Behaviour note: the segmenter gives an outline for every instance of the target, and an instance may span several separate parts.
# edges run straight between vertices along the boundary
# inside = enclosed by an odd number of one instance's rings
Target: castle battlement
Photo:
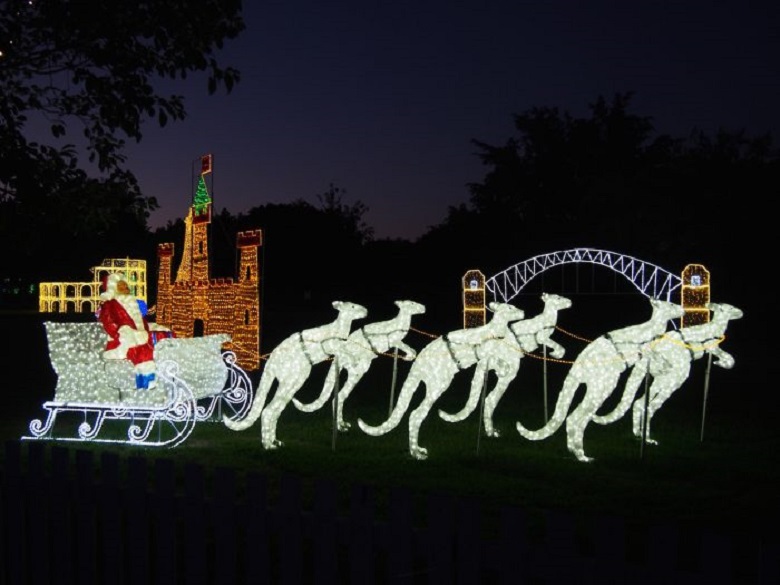
[[[252,247],[258,247],[262,245],[262,234],[261,230],[249,230],[237,233],[237,248]]]
[[[157,253],[158,257],[172,257],[174,253],[174,244],[170,243],[162,243],[158,245]]]

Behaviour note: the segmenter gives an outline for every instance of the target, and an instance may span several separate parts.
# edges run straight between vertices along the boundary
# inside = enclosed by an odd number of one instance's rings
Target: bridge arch
[[[496,302],[510,302],[534,277],[551,268],[565,264],[585,263],[603,266],[625,277],[642,294],[649,298],[671,300],[672,294],[682,286],[682,278],[658,266],[631,256],[609,251],[590,248],[575,248],[535,256],[512,266],[492,276],[485,281],[485,288]]]

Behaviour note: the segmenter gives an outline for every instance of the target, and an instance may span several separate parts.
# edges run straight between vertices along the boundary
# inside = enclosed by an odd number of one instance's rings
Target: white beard
[[[125,295],[116,295],[116,299],[124,308],[135,324],[136,328],[140,331],[145,330],[144,325],[143,317],[141,314],[137,301],[134,296],[127,294]]]

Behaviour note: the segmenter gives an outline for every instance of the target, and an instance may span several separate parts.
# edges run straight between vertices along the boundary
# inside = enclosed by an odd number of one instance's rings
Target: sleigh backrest
[[[158,384],[158,388],[148,391],[136,391],[133,365],[127,360],[106,360],[102,357],[108,338],[100,323],[73,323],[45,322],[51,364],[57,376],[54,402],[101,404],[114,404],[122,406],[164,404],[168,398],[163,383]],[[229,373],[222,357],[221,346],[231,339],[226,333],[195,338],[177,338],[163,339],[156,344],[154,355],[158,368],[171,368],[170,373],[178,377],[190,387],[196,399],[219,394],[224,388]]]
[[[132,365],[128,360],[103,360],[102,355],[108,338],[100,323],[74,323],[44,322],[46,331],[51,364],[57,376],[54,400],[58,402],[113,403],[121,402],[122,393],[135,390],[135,378]]]

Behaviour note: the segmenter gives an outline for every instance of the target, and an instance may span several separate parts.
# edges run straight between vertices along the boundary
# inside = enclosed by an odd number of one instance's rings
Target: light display
[[[150,324],[146,318],[147,312],[146,304],[131,294],[126,278],[123,274],[118,273],[107,276],[105,290],[101,295],[102,302],[95,315],[109,336],[102,359],[111,360],[130,360],[134,366],[137,389],[152,389],[157,385],[156,364],[154,360],[154,339],[151,333],[152,326],[161,334],[171,335],[170,331],[154,323]]]
[[[212,172],[213,164],[213,154],[208,154],[201,157],[201,170],[200,172],[201,176],[208,174]]]
[[[313,403],[305,404],[293,398],[294,406],[304,412],[314,412],[323,406],[331,396],[341,370],[347,370],[347,380],[338,392],[336,413],[337,427],[339,431],[346,431],[352,426],[343,419],[343,405],[356,385],[365,374],[376,357],[393,349],[404,351],[403,359],[410,361],[415,359],[417,352],[403,341],[409,330],[412,316],[425,313],[425,305],[409,300],[400,300],[395,302],[399,310],[398,315],[390,320],[368,324],[350,334],[346,343],[337,350],[334,361],[329,370],[320,396]],[[335,371],[338,366],[339,374]]]
[[[126,275],[131,294],[143,301],[147,302],[147,272],[145,260],[125,258],[106,258],[98,265],[90,268],[94,279],[90,282],[39,282],[39,312],[46,313],[95,313],[100,303],[101,286],[104,278],[111,274],[122,273]]]
[[[463,327],[466,328],[476,327],[484,325],[486,321],[485,276],[480,270],[470,270],[465,273],[462,279],[463,293]]]
[[[225,425],[232,430],[241,431],[249,429],[260,417],[262,444],[265,449],[274,449],[284,444],[276,438],[277,422],[283,410],[308,378],[314,365],[330,359],[340,351],[348,338],[353,320],[367,317],[367,309],[359,304],[335,300],[332,305],[338,312],[337,318],[329,324],[295,333],[284,340],[272,351],[264,367],[254,402],[246,417],[240,420],[224,419]],[[274,383],[277,383],[276,391],[266,406],[265,402]]]
[[[501,436],[493,423],[494,410],[519,371],[522,358],[540,348],[557,361],[566,353],[564,347],[550,338],[556,330],[559,311],[573,306],[568,297],[542,293],[543,311],[527,320],[522,310],[505,302],[490,302],[491,320],[486,323],[485,291],[504,295],[517,291],[520,275],[517,271],[487,280],[479,270],[468,271],[463,278],[463,328],[435,338],[418,353],[404,341],[411,328],[411,316],[425,313],[425,306],[410,300],[395,301],[399,313],[392,319],[368,324],[352,332],[353,321],[367,317],[367,308],[351,302],[333,301],[338,316],[330,323],[293,334],[273,350],[261,376],[256,399],[249,379],[239,363],[253,369],[259,368],[259,254],[263,233],[256,229],[237,234],[240,263],[238,278],[209,278],[208,228],[212,204],[204,176],[212,171],[210,158],[201,160],[201,176],[187,217],[184,252],[173,282],[173,243],[158,246],[159,265],[157,315],[159,326],[172,328],[177,338],[158,340],[153,351],[162,384],[140,393],[134,385],[133,364],[126,359],[104,360],[106,334],[99,323],[45,323],[51,362],[58,377],[54,400],[44,403],[47,419],[31,421],[29,439],[55,439],[55,421],[76,422],[76,434],[57,434],[56,440],[110,442],[159,446],[177,446],[191,433],[196,421],[217,419],[234,431],[246,430],[261,420],[261,447],[272,450],[284,444],[276,438],[279,417],[290,401],[302,412],[312,412],[333,400],[335,430],[346,431],[352,426],[343,418],[343,405],[377,357],[391,351],[412,364],[398,398],[385,422],[373,427],[360,418],[357,425],[369,436],[382,436],[401,424],[421,383],[426,393],[408,418],[409,452],[414,459],[426,459],[429,451],[419,445],[420,428],[436,401],[448,389],[458,372],[475,366],[466,405],[457,413],[437,412],[447,423],[465,420],[484,401],[480,420],[488,437]],[[728,304],[709,302],[710,273],[700,264],[688,264],[678,282],[656,267],[650,279],[622,257],[599,250],[605,266],[619,266],[644,295],[651,285],[666,293],[681,285],[681,305],[650,298],[652,314],[648,321],[612,331],[589,343],[573,362],[562,387],[552,418],[535,432],[516,422],[519,435],[534,442],[548,437],[566,422],[568,450],[580,461],[593,461],[584,451],[584,432],[590,421],[604,425],[618,420],[632,409],[632,434],[654,444],[649,431],[652,417],[690,375],[692,361],[707,355],[720,367],[731,368],[735,359],[720,347],[729,321],[742,318],[742,311]],[[41,283],[41,310],[96,310],[101,281],[108,275],[128,271],[133,293],[143,300],[146,292],[145,261],[110,259],[94,269],[94,283]],[[318,398],[307,405],[294,398],[317,363],[333,361]],[[619,405],[607,415],[597,414],[628,368],[630,372]],[[124,422],[126,437],[106,430],[106,421]],[[575,395],[581,384],[586,386],[584,397],[570,413]],[[667,331],[670,321],[680,318],[681,330]],[[496,385],[487,393],[488,373],[496,374]],[[652,378],[645,395],[637,399],[638,389]],[[559,263],[576,260],[579,256],[566,252]],[[347,371],[346,384],[338,390],[341,370]]]
[[[493,415],[498,403],[505,393],[511,381],[515,379],[519,371],[521,360],[524,355],[544,346],[552,350],[551,356],[556,359],[562,358],[565,352],[565,348],[550,338],[555,330],[559,310],[572,307],[571,300],[560,295],[543,293],[542,298],[544,305],[543,311],[533,318],[516,321],[509,325],[510,334],[504,338],[487,340],[480,352],[481,357],[477,363],[474,375],[474,381],[485,380],[489,371],[495,372],[497,379],[495,386],[485,395],[483,415],[483,422],[486,435],[492,437],[499,437],[500,433],[493,425]],[[449,422],[458,422],[466,419],[477,407],[482,393],[480,389],[481,384],[472,383],[467,403],[461,411],[452,415],[439,409],[439,417]]]
[[[45,322],[51,364],[57,376],[54,399],[42,405],[48,414],[45,420],[35,419],[29,425],[30,435],[21,439],[29,439],[143,444],[149,446],[176,446],[190,434],[198,420],[205,420],[212,415],[218,403],[235,418],[243,417],[252,399],[251,382],[245,372],[235,364],[235,356],[230,352],[221,352],[221,346],[230,340],[228,335],[216,335],[193,339],[163,339],[155,345],[154,356],[161,382],[155,388],[143,391],[136,390],[133,366],[128,360],[103,360],[102,355],[108,337],[99,323],[67,323]],[[106,421],[120,421],[126,424],[124,437],[113,428],[106,428]],[[55,422],[65,414],[68,418],[59,426],[55,437]],[[69,429],[68,423],[73,423],[75,415],[76,430]]]
[[[725,369],[731,369],[735,362],[733,356],[719,347],[730,321],[739,319],[744,315],[740,309],[724,303],[708,303],[707,310],[712,312],[712,317],[701,324],[686,327],[678,331],[668,332],[644,352],[644,358],[648,363],[646,368],[634,368],[627,380],[623,396],[615,409],[609,414],[593,417],[594,422],[601,424],[608,424],[621,418],[633,404],[632,413],[632,428],[633,434],[651,444],[658,444],[650,435],[650,424],[654,415],[675,391],[680,388],[690,375],[692,361],[699,359],[707,352],[716,358],[714,364]],[[644,396],[634,399],[645,378],[645,370],[653,377],[646,403]],[[647,408],[647,420],[645,429],[645,412]]]
[[[684,311],[681,305],[657,299],[650,299],[653,314],[647,322],[615,330],[599,337],[590,343],[578,354],[565,379],[552,416],[545,426],[538,430],[528,430],[518,421],[516,425],[518,432],[527,439],[537,441],[550,436],[566,421],[567,448],[580,461],[587,462],[593,459],[585,455],[583,440],[586,427],[616,388],[622,372],[628,367],[637,365],[643,376],[647,365],[642,355],[666,332],[670,320],[682,317]],[[575,392],[583,383],[586,387],[585,395],[575,409],[569,414]]]
[[[683,269],[682,278],[681,303],[685,311],[681,321],[681,326],[684,327],[706,323],[710,316],[710,312],[707,307],[710,300],[710,273],[705,267],[699,264],[689,264]]]
[[[237,282],[230,278],[210,278],[208,232],[211,219],[211,202],[202,172],[199,178],[197,191],[185,221],[184,247],[175,282],[171,280],[174,249],[172,242],[158,245],[159,266],[156,321],[170,328],[180,338],[226,333],[232,340],[225,348],[236,353],[239,364],[246,370],[257,370],[260,365],[260,313],[258,248],[262,245],[262,232],[256,229],[237,233],[237,246],[240,256]],[[202,166],[211,173],[211,157]]]
[[[212,202],[208,192],[203,173],[199,178],[194,199],[192,208],[195,216],[202,216],[208,212]]]
[[[358,424],[365,433],[374,436],[386,434],[397,426],[408,409],[413,396],[420,384],[425,384],[425,395],[420,405],[409,415],[409,451],[413,458],[420,459],[427,459],[427,449],[419,446],[418,441],[420,427],[435,402],[449,387],[457,373],[472,366],[481,359],[487,359],[491,356],[484,354],[487,341],[501,339],[509,335],[508,322],[524,319],[524,312],[510,304],[493,302],[488,305],[493,314],[490,321],[483,326],[456,330],[433,340],[422,349],[413,363],[401,389],[397,402],[389,418],[379,426],[371,426],[358,418]],[[472,381],[472,393],[480,388],[483,380],[475,378]]]

